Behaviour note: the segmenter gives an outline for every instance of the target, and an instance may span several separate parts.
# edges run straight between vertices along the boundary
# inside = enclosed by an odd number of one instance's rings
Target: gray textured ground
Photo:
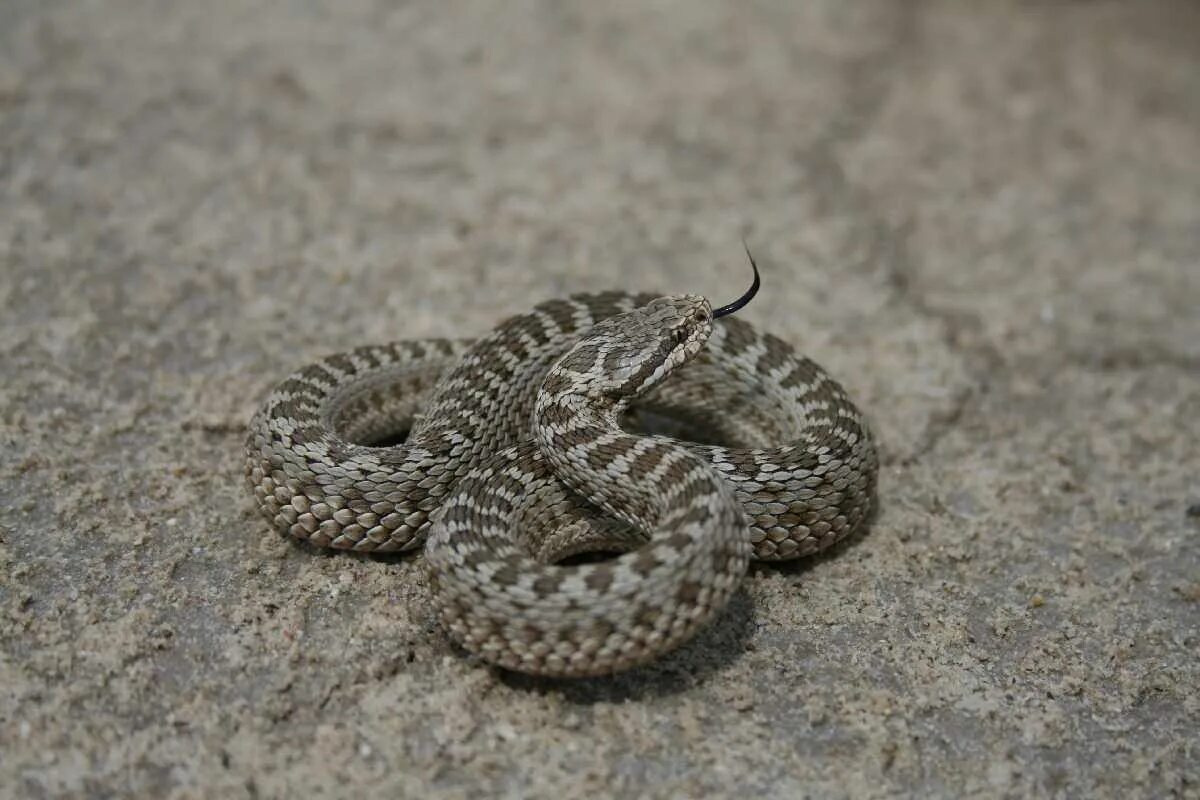
[[[1200,796],[1200,519],[1187,516],[1200,493],[1200,6],[1189,2],[903,2],[506,4],[43,2],[6,0],[0,39],[0,795],[273,797],[364,792],[397,796],[782,796]],[[745,313],[794,342],[844,380],[871,416],[884,450],[880,513],[870,533],[812,564],[754,570],[730,612],[684,652],[612,681],[545,683],[498,674],[455,653],[435,625],[420,559],[329,556],[280,539],[253,513],[240,478],[243,427],[262,392],[295,365],[332,350],[397,337],[476,334],[540,298],[605,287],[701,292],[724,301],[744,287],[743,232],[759,255],[768,289]]]

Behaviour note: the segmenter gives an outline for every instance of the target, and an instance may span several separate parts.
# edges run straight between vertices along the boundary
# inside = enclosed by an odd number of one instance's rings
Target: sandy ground
[[[6,2],[0,4],[0,790],[12,797],[432,797],[882,797],[887,796],[1200,797],[1200,7],[1191,2],[462,3]],[[333,556],[279,538],[254,513],[240,475],[244,426],[261,395],[291,368],[329,351],[390,338],[480,334],[505,315],[566,292],[617,287],[733,297],[745,283],[741,235],[757,250],[768,289],[745,313],[828,366],[868,411],[882,446],[881,513],[868,533],[810,563],[754,569],[728,613],[688,647],[659,663],[613,679],[552,683],[497,673],[451,648],[435,623],[420,557]]]

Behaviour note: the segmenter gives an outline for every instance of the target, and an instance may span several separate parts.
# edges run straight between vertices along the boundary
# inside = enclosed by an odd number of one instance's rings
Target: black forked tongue
[[[736,300],[729,304],[721,307],[713,311],[713,317],[718,318],[732,314],[747,305],[756,294],[760,287],[760,279],[756,263],[744,240],[743,245],[753,270],[753,281],[751,286],[747,292]]]

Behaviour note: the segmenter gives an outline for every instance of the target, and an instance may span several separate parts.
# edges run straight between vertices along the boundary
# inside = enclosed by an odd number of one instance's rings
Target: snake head
[[[734,313],[750,302],[761,287],[758,269],[747,246],[746,251],[754,276],[752,286],[737,300],[714,310],[706,298],[690,294],[661,297],[633,310],[601,320],[568,351],[549,371],[536,404],[535,413],[555,406],[564,414],[587,403],[619,412],[663,380],[675,369],[688,361],[700,351],[712,333],[714,319]]]
[[[562,393],[586,397],[589,401],[622,407],[660,382],[676,368],[692,359],[703,347],[713,330],[713,312],[708,300],[696,295],[679,295],[660,298],[638,308],[600,321],[568,351],[551,370],[543,386],[548,394]]]

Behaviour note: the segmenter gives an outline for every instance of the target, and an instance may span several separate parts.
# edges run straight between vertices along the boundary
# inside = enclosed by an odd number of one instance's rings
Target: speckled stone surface
[[[703,797],[1199,797],[1200,779],[1200,6],[1190,2],[453,3],[8,2],[0,10],[0,795],[19,797]],[[767,289],[744,314],[797,345],[840,377],[871,417],[883,451],[879,516],[868,533],[813,562],[755,569],[722,619],[672,658],[612,679],[551,683],[497,673],[455,652],[435,624],[421,558],[330,555],[278,538],[254,512],[240,474],[244,425],[263,392],[292,368],[325,352],[388,338],[480,334],[505,315],[566,292],[615,287],[733,297],[744,285],[741,235],[756,249]]]

